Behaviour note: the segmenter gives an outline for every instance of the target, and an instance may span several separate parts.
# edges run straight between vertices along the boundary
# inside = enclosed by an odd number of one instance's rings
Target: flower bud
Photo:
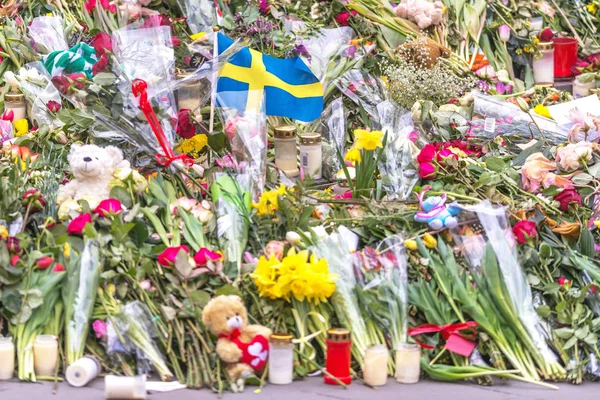
[[[297,233],[292,231],[286,233],[286,239],[290,244],[294,245],[299,244],[302,240],[301,236]]]

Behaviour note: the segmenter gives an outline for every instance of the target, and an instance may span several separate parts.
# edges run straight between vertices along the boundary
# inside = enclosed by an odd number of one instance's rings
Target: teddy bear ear
[[[211,299],[202,310],[202,321],[203,323],[207,328],[210,324],[211,320],[210,316],[212,312],[212,307],[214,303],[214,299]]]
[[[108,146],[103,149],[112,157],[113,166],[116,168],[123,162],[123,154],[121,150],[114,146]]]
[[[71,149],[67,158],[70,165],[71,164],[74,162],[74,157],[79,150],[80,149],[83,147],[81,144],[73,144],[71,147]]]

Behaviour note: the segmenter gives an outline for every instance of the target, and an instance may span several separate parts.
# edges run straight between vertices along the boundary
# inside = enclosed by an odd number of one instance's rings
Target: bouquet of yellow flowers
[[[318,304],[325,301],[332,295],[336,287],[337,274],[330,273],[326,258],[318,259],[314,254],[310,255],[308,250],[297,252],[293,247],[281,261],[276,256],[261,256],[252,277],[259,291],[260,296],[272,299],[284,299],[289,302],[292,294],[297,301],[305,300]]]

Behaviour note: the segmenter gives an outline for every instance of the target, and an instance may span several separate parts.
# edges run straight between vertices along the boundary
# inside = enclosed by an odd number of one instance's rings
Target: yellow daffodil
[[[355,162],[361,162],[361,157],[360,152],[357,148],[353,148],[349,150],[346,155],[345,158],[346,161]]]
[[[552,118],[549,112],[548,108],[541,104],[535,105],[534,112],[539,115],[547,118],[552,119]]]
[[[9,235],[8,231],[6,227],[2,225],[0,225],[0,239],[7,239]]]
[[[15,121],[13,124],[15,131],[14,137],[20,137],[28,133],[29,129],[28,123],[27,119],[22,119]]]
[[[596,4],[592,3],[593,4],[589,4],[586,6],[588,11],[592,14],[596,14],[597,10],[598,9]]]
[[[260,197],[258,203],[253,203],[252,208],[258,209],[258,215],[271,215],[275,213],[279,208],[278,201],[278,197],[284,195],[288,192],[283,184],[277,189],[271,190],[263,192]]]
[[[359,129],[354,131],[356,143],[355,145],[357,149],[365,149],[371,151],[382,147],[382,141],[384,134],[380,131],[370,131]]]
[[[190,38],[194,41],[206,35],[206,32],[201,32],[191,35],[190,34]]]

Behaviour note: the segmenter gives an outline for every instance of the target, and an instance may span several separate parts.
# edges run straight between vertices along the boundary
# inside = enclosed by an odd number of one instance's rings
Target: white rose
[[[119,168],[114,171],[113,176],[119,180],[124,181],[132,174],[132,169],[130,168]]]
[[[75,216],[81,212],[81,208],[79,204],[75,200],[71,199],[66,199],[60,206],[58,212],[58,216],[61,221],[67,220]]]
[[[16,77],[14,73],[11,71],[6,71],[4,75],[4,79],[7,84],[11,86],[13,90],[16,90],[19,86],[19,82]]]
[[[297,233],[292,231],[290,231],[286,233],[286,239],[291,245],[299,244],[302,240],[301,236]]]
[[[557,151],[556,160],[560,165],[563,170],[574,170],[579,169],[582,165],[582,163],[586,163],[591,160],[594,149],[594,144],[587,142],[579,142],[574,144],[569,144]]]

